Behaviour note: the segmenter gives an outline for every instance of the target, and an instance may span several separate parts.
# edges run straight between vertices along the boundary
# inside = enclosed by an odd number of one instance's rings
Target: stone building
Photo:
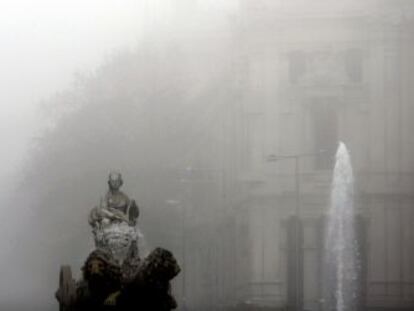
[[[212,130],[212,143],[221,154],[214,160],[199,161],[199,167],[214,167],[218,174],[211,169],[189,187],[187,194],[202,191],[206,181],[210,185],[205,198],[188,199],[192,206],[205,205],[200,209],[211,216],[201,216],[192,210],[194,219],[205,219],[192,229],[187,247],[198,246],[189,253],[186,295],[188,306],[198,310],[245,306],[251,310],[302,307],[306,310],[320,310],[324,307],[321,298],[321,220],[328,209],[334,150],[339,140],[344,141],[351,152],[356,182],[356,206],[363,220],[364,262],[364,306],[371,308],[408,309],[414,307],[414,106],[414,64],[412,57],[414,50],[413,3],[409,1],[340,1],[324,0],[256,1],[240,0],[240,12],[234,20],[232,82],[222,106],[221,128]],[[291,253],[292,216],[299,217],[302,227],[299,251]],[[286,155],[295,156],[290,158],[279,158]]]

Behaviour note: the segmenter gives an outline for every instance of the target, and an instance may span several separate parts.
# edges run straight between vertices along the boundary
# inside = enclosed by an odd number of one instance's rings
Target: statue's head
[[[121,173],[117,172],[111,172],[109,175],[108,180],[108,184],[111,190],[117,190],[122,186],[123,182]]]

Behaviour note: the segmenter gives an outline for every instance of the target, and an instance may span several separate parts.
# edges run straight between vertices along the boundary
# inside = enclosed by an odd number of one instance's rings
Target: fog
[[[350,151],[355,177],[355,207],[363,225],[359,233],[363,256],[363,302],[365,309],[388,308],[395,310],[414,308],[414,202],[412,194],[414,183],[413,93],[414,7],[411,1],[327,1],[208,0],[72,1],[61,4],[49,0],[1,2],[0,55],[1,72],[0,115],[3,149],[0,167],[4,222],[0,230],[2,237],[0,304],[2,310],[56,309],[60,306],[54,298],[61,264],[70,264],[75,278],[79,278],[82,264],[94,246],[87,215],[106,193],[108,172],[121,171],[124,181],[123,191],[136,200],[140,210],[139,226],[145,237],[142,254],[158,246],[172,250],[183,270],[172,283],[179,310],[278,310],[292,304],[292,296],[302,296],[301,308],[295,303],[295,309],[323,310],[320,288],[321,253],[319,224],[329,210],[330,188],[335,148],[343,140]],[[290,217],[300,218],[304,245],[297,253],[301,267],[291,266],[291,256]],[[302,271],[300,276],[292,277],[293,270]]]

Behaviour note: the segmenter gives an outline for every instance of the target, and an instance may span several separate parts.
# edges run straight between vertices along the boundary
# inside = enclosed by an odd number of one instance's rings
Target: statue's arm
[[[101,216],[98,210],[98,207],[94,207],[90,212],[88,217],[88,221],[91,226],[93,227],[96,223],[97,222],[101,220]]]

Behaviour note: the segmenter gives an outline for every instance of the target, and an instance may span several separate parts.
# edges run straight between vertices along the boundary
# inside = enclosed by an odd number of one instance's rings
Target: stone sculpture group
[[[82,268],[82,279],[74,283],[73,289],[69,290],[61,285],[55,295],[64,311],[117,310],[168,311],[176,308],[177,304],[171,293],[170,281],[180,272],[180,268],[171,252],[161,248],[157,248],[144,258],[140,257],[138,243],[140,235],[137,225],[139,210],[134,200],[130,200],[128,196],[119,190],[123,182],[120,172],[110,173],[108,181],[109,190],[99,204],[90,211],[89,220],[94,238],[95,248],[88,256]]]

